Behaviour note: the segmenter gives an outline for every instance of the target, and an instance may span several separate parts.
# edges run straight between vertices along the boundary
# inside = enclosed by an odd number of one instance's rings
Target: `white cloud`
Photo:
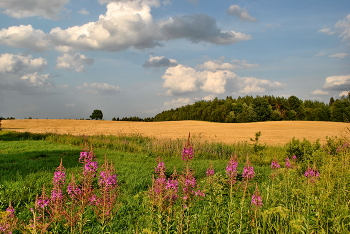
[[[103,2],[109,2],[105,15],[100,15],[96,22],[92,22],[79,26],[75,26],[64,29],[58,27],[51,29],[50,33],[46,34],[41,30],[36,30],[30,25],[13,26],[6,29],[1,29],[0,34],[0,44],[15,47],[29,48],[35,51],[44,51],[55,47],[58,51],[66,53],[78,50],[92,50],[115,51],[125,50],[131,47],[139,49],[152,48],[161,45],[161,41],[165,41],[177,39],[186,39],[194,43],[203,42],[207,42],[215,44],[229,44],[251,39],[251,36],[243,33],[232,31],[223,31],[218,27],[215,19],[205,14],[185,15],[178,17],[173,17],[168,20],[162,20],[158,22],[154,22],[151,14],[151,10],[150,6],[155,6],[159,5],[159,1],[145,1],[137,0],[135,1],[119,1],[115,2],[105,1]]]
[[[164,104],[164,108],[167,109],[176,108],[191,104],[195,103],[194,102],[194,100],[190,98],[178,98],[178,99],[170,101],[171,102],[165,102]]]
[[[69,103],[71,104],[67,104],[64,106],[69,107],[76,107],[76,104],[74,103]]]
[[[91,65],[94,63],[94,59],[88,58],[84,55],[79,54],[81,53],[77,53],[73,55],[69,54],[65,54],[62,56],[57,58],[56,62],[57,62],[56,68],[61,69],[69,70],[73,70],[77,72],[83,72],[85,69],[85,65]]]
[[[195,68],[201,70],[208,70],[212,71],[221,70],[232,70],[246,68],[252,68],[258,66],[258,64],[250,64],[245,60],[241,60],[235,59],[237,60],[233,60],[229,63],[225,62],[222,61],[226,58],[223,57],[218,60],[211,60],[206,62],[202,64],[197,65]]]
[[[336,23],[335,27],[337,28],[341,28],[343,30],[341,34],[340,33],[340,37],[344,38],[341,40],[344,41],[350,40],[350,14],[346,16],[344,20],[341,20]]]
[[[92,94],[116,94],[120,93],[121,90],[120,87],[112,85],[105,83],[83,83],[83,85],[81,86],[77,86],[78,91],[79,90],[82,90],[83,93]]]
[[[247,9],[243,9],[237,5],[232,5],[228,8],[227,12],[229,15],[233,15],[238,17],[241,21],[248,21],[253,22],[257,21],[255,17],[250,16],[246,10]]]
[[[336,32],[332,32],[330,28],[324,28],[317,31],[328,35],[332,35]]]
[[[214,97],[218,97],[214,94],[209,94],[211,95],[208,95],[204,97],[203,96],[203,100],[208,101],[214,100],[216,98]]]
[[[309,94],[316,95],[329,95],[329,92],[324,91],[320,90],[315,90]]]
[[[173,59],[169,59],[163,56],[150,56],[150,59],[146,61],[143,65],[144,68],[157,67],[173,67],[178,65],[177,61]]]
[[[269,90],[273,90],[284,87],[283,83],[277,82],[272,82],[268,80],[262,79],[258,79],[254,77],[240,77],[237,84],[237,87],[239,87],[238,93],[246,94],[267,92],[265,91]]]
[[[193,68],[184,66],[179,64],[178,66],[167,69],[165,73],[162,77],[164,80],[163,87],[168,89],[167,94],[172,95],[179,95],[185,93],[192,93],[200,90],[211,93],[220,94],[226,92],[225,88],[227,79],[235,78],[236,74],[230,71],[198,71]]]
[[[285,87],[282,83],[259,79],[252,77],[241,77],[229,70],[219,70],[223,67],[216,63],[215,64],[196,66],[200,68],[207,68],[207,70],[200,71],[180,64],[175,67],[168,68],[162,77],[164,80],[163,87],[167,89],[166,94],[171,96],[174,95],[180,95],[188,93],[193,93],[201,91],[216,94],[222,94],[230,90],[234,90],[238,93],[246,94],[253,93],[258,93],[279,89]],[[220,64],[231,68],[231,66],[222,64]]]
[[[198,72],[194,69],[193,68],[184,66],[179,64],[178,66],[168,68],[165,73],[161,78],[165,80],[163,84],[163,87],[168,89],[168,94],[175,94],[194,92],[198,90],[199,89],[198,85],[199,81],[199,76]]]
[[[7,54],[1,54],[0,57],[0,73],[21,73],[26,72],[30,73],[42,71],[47,67],[47,60],[41,57],[34,59],[33,60],[31,55],[17,55],[11,54],[5,53]]]
[[[340,97],[344,96],[348,96],[348,95],[350,91],[344,91],[340,93],[339,94]]]
[[[335,53],[337,54],[330,55],[327,57],[341,59],[344,58],[345,58],[349,55],[346,53]]]
[[[321,52],[313,56],[315,57],[319,57],[327,55],[327,53]]]
[[[0,30],[0,45],[6,45],[14,47],[28,48],[36,51],[41,52],[45,51],[49,49],[49,40],[47,40],[47,35],[43,31],[38,29],[34,29],[31,25],[22,25],[18,26],[12,26],[7,29],[4,28]]]
[[[324,86],[325,89],[335,90],[342,91],[350,90],[350,75],[344,75],[342,76],[335,76],[327,77]]]
[[[83,15],[87,15],[90,13],[84,8],[79,11],[78,12],[78,13]]]
[[[64,9],[64,5],[66,5],[70,0],[49,0],[51,1],[45,0],[2,0],[0,3],[0,7],[5,9],[3,13],[15,18],[20,18],[36,16],[41,16],[45,18],[52,19],[57,19],[60,12]]]
[[[28,82],[30,85],[31,86],[52,86],[52,85],[48,80],[48,79],[50,75],[48,74],[46,74],[38,75],[36,71],[35,73],[25,75],[21,77],[21,80],[28,81]]]

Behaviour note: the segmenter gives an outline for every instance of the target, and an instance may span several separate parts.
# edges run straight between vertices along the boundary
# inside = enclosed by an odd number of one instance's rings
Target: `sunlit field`
[[[135,134],[148,137],[154,137],[160,139],[170,138],[171,139],[185,139],[190,131],[192,138],[198,138],[212,142],[220,142],[229,144],[248,141],[256,132],[261,131],[262,135],[259,142],[271,145],[286,144],[294,137],[301,140],[306,139],[313,142],[319,139],[324,143],[325,137],[341,136],[346,133],[347,123],[339,122],[298,121],[279,121],[267,122],[245,123],[218,123],[199,121],[177,121],[155,122],[97,121],[99,120],[62,120],[40,119],[26,119],[22,120],[2,120],[2,127],[7,130],[22,132],[70,134],[75,135],[110,135]]]
[[[0,134],[0,233],[80,233],[350,233],[349,200],[350,152],[348,123],[313,122],[275,122],[244,124],[216,124],[194,121],[153,123],[158,125],[142,127],[152,123],[136,123],[104,121],[60,120],[11,120],[3,121],[3,129]],[[275,141],[268,141],[274,134]]]

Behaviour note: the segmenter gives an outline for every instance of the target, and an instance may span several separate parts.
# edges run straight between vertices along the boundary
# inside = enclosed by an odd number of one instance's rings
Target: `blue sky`
[[[20,118],[88,118],[94,109],[101,109],[107,121],[115,117],[152,117],[165,110],[203,100],[250,95],[296,96],[300,98],[328,102],[331,97],[338,98],[350,90],[350,0],[297,0],[293,1],[269,0],[250,1],[246,0],[233,1],[225,0],[9,0],[0,0],[0,116]]]

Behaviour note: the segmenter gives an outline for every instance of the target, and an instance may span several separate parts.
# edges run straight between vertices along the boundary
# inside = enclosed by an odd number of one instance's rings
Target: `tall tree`
[[[92,115],[90,115],[90,118],[93,120],[102,120],[103,116],[103,114],[101,110],[97,110],[97,109],[93,111]]]
[[[257,116],[256,115],[256,120],[259,121],[265,121],[270,120],[272,112],[272,107],[271,107],[266,99],[262,97],[257,96],[253,101],[253,108]]]

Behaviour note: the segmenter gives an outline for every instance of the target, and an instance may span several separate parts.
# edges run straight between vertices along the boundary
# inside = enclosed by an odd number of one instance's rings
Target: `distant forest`
[[[346,122],[350,122],[350,91],[347,96],[344,96],[338,99],[331,97],[329,103],[312,100],[301,100],[295,96],[288,97],[290,98],[269,96],[249,96],[234,98],[229,96],[224,99],[220,99],[216,98],[210,101],[198,101],[193,104],[184,106],[174,109],[164,111],[151,118],[142,119],[138,117],[122,118],[121,121],[169,121],[194,120],[229,123],[240,123],[266,121],[297,120],[316,121],[323,121]]]

